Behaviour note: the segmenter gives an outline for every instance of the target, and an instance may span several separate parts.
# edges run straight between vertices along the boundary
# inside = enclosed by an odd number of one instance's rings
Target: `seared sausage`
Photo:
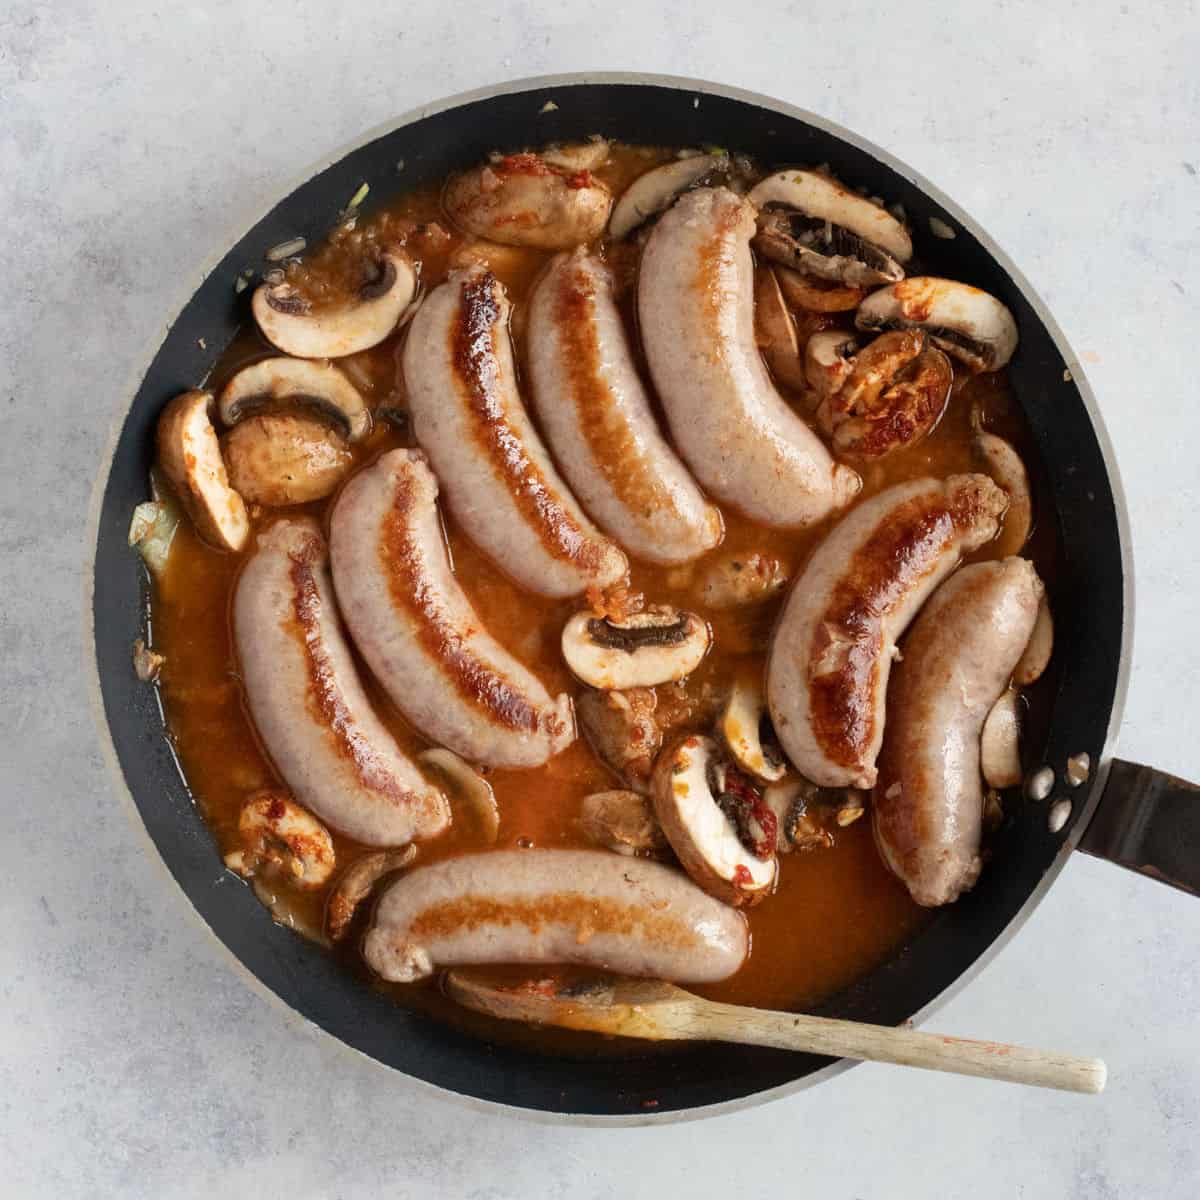
[[[965,567],[937,589],[906,636],[888,688],[888,717],[873,800],[875,838],[883,859],[922,906],[948,904],[974,885],[979,873],[983,799],[980,766],[980,736],[986,716],[1007,685],[1034,626],[1044,588],[1031,562],[1014,557]]]
[[[786,754],[800,773],[822,787],[870,788],[875,782],[875,761],[883,735],[885,694],[896,641],[929,595],[965,555],[995,536],[1007,502],[1003,492],[986,476],[977,474],[911,481],[883,490],[842,519],[816,548],[790,594],[773,635],[767,661],[767,699],[774,727]]]
[[[363,948],[367,964],[384,979],[411,983],[444,966],[492,963],[579,963],[630,975],[690,983],[711,982],[729,977],[742,965],[748,950],[747,927],[740,913],[705,894],[678,870],[644,859],[630,858],[602,850],[503,850],[455,858],[408,872],[388,888],[380,900]]]
[[[267,752],[297,800],[338,831],[368,845],[387,846],[435,836],[446,828],[451,816],[445,796],[429,785],[382,725],[366,697],[339,620],[328,564],[328,550],[315,522],[306,518],[278,521],[258,537],[256,548],[237,581],[233,607],[234,634],[249,711]]]
[[[430,294],[411,323],[402,359],[414,432],[445,489],[447,504],[466,533],[519,583],[540,594],[562,597],[580,594],[590,586],[606,587],[622,579],[628,566],[623,554],[590,523],[553,467],[518,394],[508,323],[510,305],[502,286],[488,269],[478,266],[455,272]]]
[[[552,700],[543,685],[488,634],[485,627],[457,582],[445,546],[436,503],[438,484],[420,452],[394,449],[351,480],[338,497],[331,515],[331,549],[334,581],[341,609],[359,651],[394,703],[423,734],[472,761],[507,767],[536,767],[570,743],[575,735],[571,702],[565,694]]]
[[[659,431],[637,371],[613,295],[613,280],[607,267],[582,249],[555,257],[535,289],[528,312],[528,363],[535,412],[556,460],[586,511],[606,532],[636,556],[652,562],[681,563],[698,557],[722,540],[723,526],[719,510],[711,506]]]
[[[676,445],[701,484],[712,494],[765,525],[801,528],[818,522],[853,498],[861,484],[855,471],[834,463],[821,441],[784,401],[771,381],[755,341],[751,241],[756,229],[755,207],[723,187],[687,192],[660,220],[649,237],[641,260],[638,295],[639,323],[650,370]]]

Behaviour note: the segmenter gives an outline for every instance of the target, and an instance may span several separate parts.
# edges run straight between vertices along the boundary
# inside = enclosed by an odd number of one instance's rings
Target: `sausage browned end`
[[[819,522],[856,495],[860,482],[856,472],[834,463],[822,442],[782,398],[772,383],[756,343],[753,304],[753,265],[750,242],[756,231],[755,209],[748,201],[725,188],[702,188],[686,194],[658,221],[643,250],[638,285],[639,324],[650,370],[676,445],[698,480],[711,494],[767,525],[798,528]]]
[[[678,870],[645,859],[629,858],[606,851],[542,850],[496,851],[454,858],[406,873],[384,892],[364,943],[364,957],[371,968],[386,980],[406,982],[418,981],[444,966],[499,963],[577,963],[631,975],[692,984],[729,978],[740,967],[748,951],[747,927],[741,914],[707,895]]]
[[[980,738],[985,717],[1006,687],[1033,629],[1044,588],[1031,563],[1016,557],[964,567],[934,593],[906,636],[888,688],[888,723],[879,760],[879,775],[873,796],[874,830],[881,855],[919,904],[933,906],[949,903],[974,885],[979,873],[983,799],[980,766]]]
[[[564,694],[551,699],[544,686],[491,636],[455,578],[444,541],[437,507],[438,483],[420,451],[392,450],[352,479],[340,493],[331,515],[331,548],[334,580],[341,609],[358,649],[394,703],[421,733],[474,762],[511,767],[536,767],[575,740],[575,728],[570,699]]]
[[[633,357],[613,294],[613,280],[607,266],[581,248],[554,258],[532,294],[528,315],[528,359],[531,393],[538,420],[557,462],[586,511],[610,535],[636,556],[652,562],[681,563],[698,557],[721,541],[724,526],[719,511],[709,503],[659,430]]]
[[[885,695],[896,641],[933,590],[967,554],[994,537],[1006,505],[1006,495],[985,475],[970,474],[945,479],[918,479],[886,488],[841,519],[817,547],[793,587],[773,635],[767,662],[767,700],[774,726],[784,751],[800,773],[820,786],[868,788],[875,783],[875,761],[883,737]]]
[[[256,548],[239,576],[233,604],[234,634],[249,710],[266,751],[297,800],[334,828],[364,844],[386,846],[433,837],[446,828],[451,817],[445,797],[427,783],[377,718],[365,694],[341,626],[329,572],[327,547],[316,523],[306,518],[278,521],[258,536]]]
[[[533,592],[556,597],[576,596],[592,586],[606,587],[622,579],[628,567],[624,554],[592,525],[556,471],[522,403],[518,390],[508,323],[511,306],[501,284],[489,270],[478,266],[454,272],[426,298],[410,325],[402,359],[414,432],[445,490],[447,504],[462,528],[502,569]]]

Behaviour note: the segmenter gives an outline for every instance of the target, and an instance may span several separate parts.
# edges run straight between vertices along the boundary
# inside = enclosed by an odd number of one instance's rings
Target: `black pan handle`
[[[1195,895],[1200,895],[1200,786],[1140,764],[1114,758],[1100,803],[1078,845],[1080,849]]]

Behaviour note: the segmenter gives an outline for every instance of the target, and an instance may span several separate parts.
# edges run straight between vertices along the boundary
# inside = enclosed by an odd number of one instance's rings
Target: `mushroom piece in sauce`
[[[335,855],[332,839],[327,829],[312,813],[297,803],[286,793],[277,789],[263,789],[249,796],[242,807],[238,824],[239,848],[226,855],[225,865],[247,879],[263,874],[284,880],[293,886],[305,890],[319,888],[328,880],[335,866]]]
[[[654,808],[666,837],[687,872],[701,888],[732,905],[747,906],[760,902],[771,890],[776,876],[776,820],[753,781],[723,758],[715,739],[693,735],[683,737],[661,755],[653,775]]]
[[[787,774],[788,764],[774,734],[761,688],[758,684],[745,679],[739,679],[733,686],[719,721],[719,730],[730,753],[737,764],[756,778],[768,783],[778,782]]]
[[[575,705],[579,725],[593,751],[630,789],[648,794],[654,761],[662,745],[663,732],[655,716],[659,699],[651,688],[633,688],[622,690],[588,690],[576,698]]]
[[[651,217],[668,209],[682,193],[728,171],[731,163],[729,154],[694,154],[652,169],[637,178],[622,194],[613,209],[608,231],[611,239],[620,240]]]
[[[698,666],[708,649],[710,636],[707,624],[695,614],[665,606],[652,606],[644,611],[617,619],[609,616],[597,616],[589,611],[578,613],[567,622],[562,635],[562,650],[567,663],[577,677],[591,686],[604,690],[647,687],[682,679]]]
[[[312,409],[318,415],[332,422],[339,432],[350,442],[360,441],[371,429],[370,414],[359,391],[339,368],[328,362],[279,356],[260,361],[239,370],[226,385],[220,395],[218,409],[221,420],[226,426],[233,426],[249,414],[266,408],[275,409],[293,405]]]
[[[224,438],[224,451],[231,483],[247,501],[270,507],[285,507],[320,499],[332,493],[352,464],[352,456],[344,439],[321,420],[297,413],[264,413],[241,420]]]
[[[366,350],[384,340],[396,327],[399,320],[412,301],[416,290],[416,275],[413,265],[405,255],[384,251],[379,260],[375,277],[360,288],[357,297],[349,302],[315,309],[289,283],[263,284],[253,293],[252,310],[264,338],[285,353],[301,358],[338,358]]]
[[[588,839],[598,845],[627,856],[661,856],[670,849],[650,800],[636,792],[621,789],[589,794],[581,802],[580,828]]]
[[[352,864],[340,877],[326,904],[326,928],[330,939],[335,942],[341,940],[347,932],[359,905],[369,896],[376,883],[386,875],[409,866],[417,856],[417,848],[411,844],[401,849],[383,850],[367,854]]]

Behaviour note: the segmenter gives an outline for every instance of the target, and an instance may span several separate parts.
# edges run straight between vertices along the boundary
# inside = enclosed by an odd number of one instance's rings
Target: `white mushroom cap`
[[[417,756],[421,767],[432,771],[439,786],[453,801],[458,801],[468,814],[467,818],[486,842],[493,843],[497,840],[500,823],[499,809],[492,787],[478,772],[459,756],[446,748],[428,749]]]
[[[859,305],[855,322],[861,330],[921,328],[938,347],[976,370],[992,371],[1004,367],[1017,347],[1018,331],[1012,314],[1000,301],[986,292],[961,282],[929,276],[915,276],[875,291]]]
[[[772,204],[778,204],[841,227],[882,249],[902,264],[911,259],[913,250],[910,236],[901,223],[884,208],[842,186],[823,174],[804,170],[784,170],[767,177],[752,189],[748,198],[760,209]]]
[[[761,685],[742,677],[735,683],[720,717],[719,730],[730,753],[739,766],[757,778],[769,783],[779,782],[786,774],[789,768],[778,745],[764,744],[761,736],[764,721],[769,721]]]
[[[416,276],[412,263],[402,254],[385,252],[380,259],[381,272],[379,280],[361,289],[358,300],[313,312],[288,284],[260,285],[253,295],[252,309],[259,328],[268,341],[287,354],[302,358],[338,358],[367,349],[384,340],[394,329],[416,292]]]
[[[627,188],[614,206],[608,228],[609,236],[615,240],[621,240],[650,217],[667,209],[683,193],[711,172],[728,170],[731,161],[728,155],[698,154],[674,161],[644,173]]]
[[[562,633],[562,650],[568,666],[579,679],[593,687],[603,690],[649,687],[682,679],[698,666],[708,649],[710,634],[706,622],[693,613],[659,605],[618,622],[586,611],[575,614],[567,623]]]
[[[248,413],[267,404],[274,406],[289,403],[315,409],[321,415],[333,421],[343,435],[351,442],[360,441],[371,429],[371,417],[362,396],[342,371],[329,362],[280,356],[263,360],[241,369],[230,380],[221,392],[218,409],[222,423],[232,426]]]
[[[661,756],[655,770],[653,788],[655,810],[667,839],[687,872],[701,888],[734,905],[751,905],[764,898],[774,883],[777,867],[774,855],[762,860],[744,846],[732,821],[719,806],[710,784],[710,767],[719,763],[719,749],[714,739],[698,736],[684,737]]]
[[[201,536],[216,547],[237,552],[243,548],[249,533],[249,522],[242,496],[231,487],[217,437],[208,413],[212,397],[207,391],[193,390],[175,397],[161,413],[157,429],[157,448],[160,465]]]

